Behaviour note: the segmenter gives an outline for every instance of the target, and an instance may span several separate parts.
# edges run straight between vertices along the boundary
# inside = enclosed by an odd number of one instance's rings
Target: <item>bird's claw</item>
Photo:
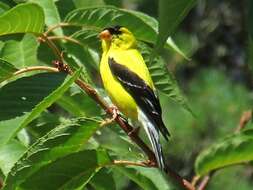
[[[105,126],[110,124],[113,123],[118,116],[119,112],[118,114],[118,108],[114,106],[110,107],[109,107],[107,111],[107,112],[111,112],[112,113],[112,117],[111,118],[107,118],[102,121],[100,125],[101,126]]]

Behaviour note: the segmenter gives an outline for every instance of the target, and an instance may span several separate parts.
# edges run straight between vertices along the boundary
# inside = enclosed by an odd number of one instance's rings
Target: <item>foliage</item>
[[[208,189],[219,189],[232,178],[236,178],[234,171],[243,176],[242,189],[247,190],[252,186],[244,174],[245,167],[233,167],[221,170],[228,166],[249,163],[253,160],[252,151],[252,125],[248,124],[248,129],[232,134],[238,123],[242,112],[252,108],[252,98],[247,87],[252,87],[252,80],[239,82],[222,70],[218,71],[220,67],[216,62],[221,54],[227,52],[219,46],[211,35],[216,25],[210,21],[205,33],[198,34],[195,28],[205,28],[205,22],[189,24],[196,25],[191,34],[186,22],[191,18],[197,18],[191,15],[201,10],[202,3],[193,0],[179,0],[175,2],[170,0],[127,2],[123,1],[103,0],[84,1],[80,0],[45,0],[41,1],[31,0],[4,0],[0,5],[0,25],[0,29],[0,189],[23,189],[69,189],[93,189],[97,190],[112,189],[124,189],[167,190],[178,189],[171,178],[157,168],[134,166],[118,162],[125,161],[132,163],[143,163],[149,158],[140,149],[117,125],[111,124],[107,127],[101,127],[100,123],[106,116],[102,108],[92,99],[91,94],[86,94],[80,87],[80,80],[95,89],[100,97],[110,103],[101,85],[98,67],[101,54],[100,42],[97,36],[103,28],[115,25],[125,26],[133,32],[138,41],[138,47],[142,54],[151,74],[160,97],[164,120],[172,136],[168,143],[163,142],[165,155],[168,155],[168,164],[181,175],[191,178],[194,173],[202,178],[217,171]],[[217,51],[213,51],[207,65],[200,62],[208,60],[202,54],[209,54],[203,41],[195,39],[203,39],[210,37],[214,42]],[[252,25],[250,21],[247,42],[248,63],[252,64]],[[157,12],[153,9],[149,15],[139,10],[143,7],[151,7],[151,3],[158,7]],[[58,65],[59,71],[55,60],[62,61],[68,65],[68,69],[63,69]],[[249,3],[248,19],[252,22],[252,3]],[[231,189],[238,187],[232,179],[232,185],[227,188]],[[188,14],[195,5],[199,7]],[[191,59],[191,64],[181,64]],[[147,138],[143,137],[144,142],[148,144]],[[247,66],[246,72],[251,72]],[[130,9],[135,5],[137,9]],[[252,79],[248,73],[244,74]],[[183,27],[178,27],[181,22]],[[187,93],[187,99],[183,92]],[[151,14],[158,18],[149,16]]]

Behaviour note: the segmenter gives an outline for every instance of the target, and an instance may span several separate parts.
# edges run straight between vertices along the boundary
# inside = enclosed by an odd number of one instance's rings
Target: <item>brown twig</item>
[[[151,167],[149,163],[150,162],[136,162],[125,160],[114,160],[113,163],[115,165],[121,165],[134,166],[149,167]]]
[[[153,152],[144,142],[138,135],[138,134],[133,132],[134,128],[124,119],[119,115],[116,116],[115,120],[118,124],[125,132],[130,138],[130,139],[138,145],[147,156],[148,156],[149,160],[145,166],[152,167],[157,167],[157,164],[155,156]],[[107,113],[108,114],[112,116],[114,113],[112,109],[109,109],[109,107],[105,101],[99,96],[95,89],[93,89],[90,85],[79,79],[78,78],[75,82],[79,87],[87,93],[96,103],[100,105],[102,109],[104,109]],[[62,70],[67,73],[71,75],[73,74],[73,71],[69,68],[67,64],[65,64],[62,55],[59,50],[53,42],[49,39],[48,39],[46,35],[42,36],[43,41],[47,43],[49,47],[53,50],[59,60],[58,62],[55,62],[55,65],[59,67],[58,70]],[[171,169],[172,168],[167,167],[167,174],[172,177],[175,181],[185,189],[190,190],[195,190],[194,186],[193,188],[191,184],[191,183],[186,180],[179,175]]]
[[[42,70],[44,71],[55,72],[59,72],[59,70],[57,68],[44,66],[31,66],[29,67],[23,68],[19,70],[14,73],[13,72],[13,76],[15,76],[26,72]]]
[[[0,189],[4,188],[3,187],[3,183],[4,185],[3,181],[2,177],[1,179],[0,177]]]
[[[49,36],[47,35],[50,34],[54,30],[58,28],[65,27],[73,26],[85,28],[90,29],[97,31],[100,31],[101,29],[101,28],[93,26],[85,25],[81,24],[69,23],[61,23],[54,25],[48,28],[49,29],[45,32],[44,33],[45,36]]]
[[[195,187],[200,178],[201,177],[197,175],[193,177],[191,183],[191,185]]]
[[[72,42],[81,46],[83,45],[78,41],[73,38],[72,38],[68,36],[48,36],[48,39],[53,40],[65,40],[71,42]]]
[[[238,132],[245,128],[246,124],[252,119],[252,110],[248,110],[248,111],[243,112],[240,118],[240,120],[238,126],[235,131],[236,132]]]
[[[199,185],[197,190],[205,190],[205,188],[206,188],[211,177],[212,176],[208,175],[204,177]]]
[[[45,34],[46,36],[54,30],[61,27],[73,26],[73,24],[67,23],[61,23],[57,24],[51,27],[50,26],[46,32],[44,32],[44,36]]]

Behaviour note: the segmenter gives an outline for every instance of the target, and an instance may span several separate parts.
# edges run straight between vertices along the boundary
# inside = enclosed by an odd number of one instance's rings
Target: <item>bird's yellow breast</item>
[[[104,86],[113,103],[117,106],[120,111],[128,117],[136,120],[138,117],[137,109],[137,105],[135,101],[131,96],[124,88],[120,83],[113,75],[109,67],[108,58],[113,58],[116,62],[125,66],[130,70],[137,74],[142,79],[152,88],[154,88],[153,83],[149,74],[149,72],[146,66],[140,53],[136,49],[122,50],[114,50],[112,49],[107,52],[103,53],[100,65],[100,72]]]
[[[133,119],[136,120],[138,116],[137,110],[137,106],[134,100],[131,96],[122,86],[112,74],[110,68],[109,69],[108,56],[109,58],[108,53],[104,53],[100,64],[100,72],[104,87],[113,103],[114,103],[121,112],[128,117]]]

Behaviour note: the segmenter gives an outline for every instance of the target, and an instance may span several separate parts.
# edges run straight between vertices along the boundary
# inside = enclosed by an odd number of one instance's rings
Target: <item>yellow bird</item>
[[[103,52],[100,65],[100,72],[104,87],[112,101],[122,113],[133,121],[138,122],[143,126],[152,146],[158,165],[162,170],[166,169],[161,145],[159,139],[159,132],[161,132],[165,139],[168,141],[169,133],[162,120],[161,109],[160,103],[158,97],[155,92],[156,91],[148,69],[141,54],[137,49],[137,42],[134,36],[127,28],[119,26],[112,27],[106,28],[99,34],[99,36],[102,42],[102,50]]]

